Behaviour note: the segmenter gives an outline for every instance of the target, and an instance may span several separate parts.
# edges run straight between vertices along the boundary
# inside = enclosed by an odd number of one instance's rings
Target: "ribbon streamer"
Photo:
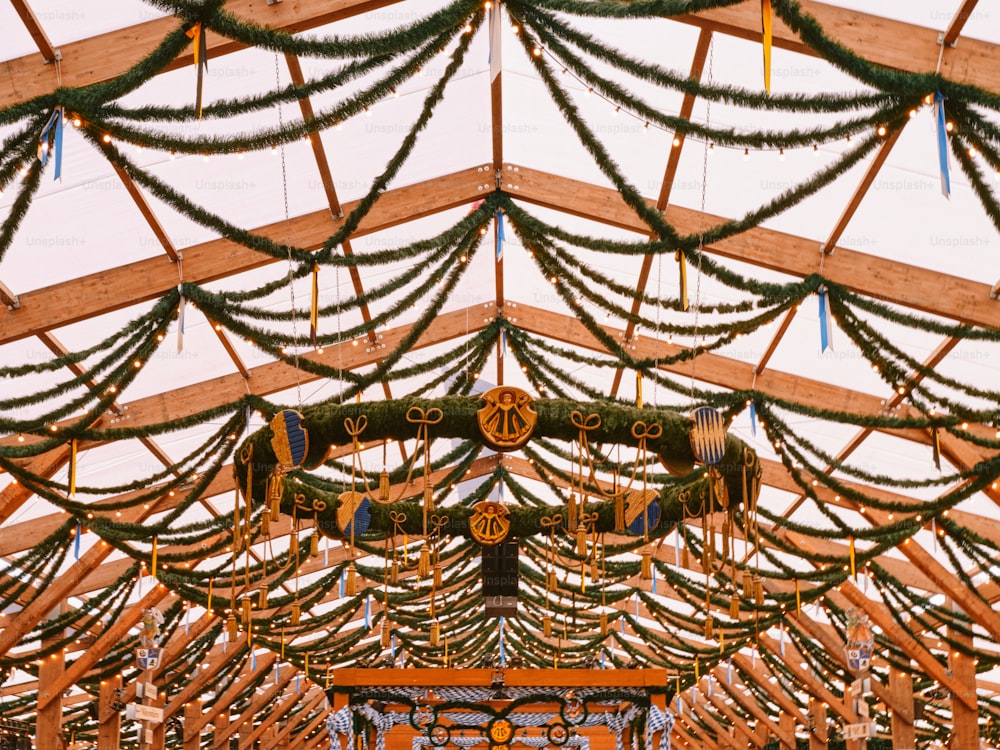
[[[855,540],[852,535],[849,539],[849,557],[851,577],[856,581],[857,580],[856,567],[856,553]]]
[[[757,419],[755,403],[752,399],[749,405],[749,410],[751,429],[752,435],[756,437],[757,431]]]
[[[204,71],[207,67],[207,41],[202,22],[197,21],[185,33],[193,41],[193,60],[197,71],[196,94],[196,109],[199,120],[202,116],[202,110]]]
[[[490,68],[490,79],[491,83],[495,80],[500,73],[502,68],[502,50],[501,37],[502,25],[500,11],[500,4],[499,0],[494,0],[490,11],[489,22],[489,55],[488,59]]]
[[[76,560],[79,560],[80,554],[81,542],[82,528],[82,524],[78,521],[76,528],[74,544],[74,556]]]
[[[772,9],[771,0],[762,0],[761,7],[762,40],[763,50],[764,86],[767,93],[771,94],[771,63],[772,41]]]
[[[56,106],[46,123],[38,139],[37,158],[44,167],[47,163],[50,151],[48,143],[50,132],[54,132],[52,149],[55,153],[55,163],[54,180],[61,180],[62,147],[63,139],[63,122],[65,115],[65,110],[63,106]]]
[[[69,499],[75,499],[76,491],[77,466],[78,446],[78,440],[75,438],[70,441],[70,456],[69,479]]]
[[[211,615],[212,611],[213,596],[214,582],[214,577],[209,578],[209,583],[207,599],[207,606],[206,608],[209,615]]]
[[[366,630],[369,630],[371,627],[370,608],[370,604],[371,598],[369,594],[365,601],[365,612],[364,617]]]
[[[501,668],[506,666],[505,630],[505,616],[500,616],[499,643],[499,655]]]
[[[503,214],[500,210],[495,213],[496,219],[496,251],[495,258],[497,262],[501,261],[503,256],[505,237],[505,231],[503,218]]]
[[[940,171],[941,191],[943,196],[949,199],[951,191],[950,182],[950,157],[947,146],[947,127],[944,104],[944,95],[939,91],[935,91],[933,109],[937,130],[938,158]]]
[[[643,379],[641,371],[637,370],[636,373],[636,405],[638,409],[643,409],[643,404],[642,381]]]
[[[183,282],[178,285],[178,291],[180,295],[178,305],[178,320],[177,343],[177,353],[183,352],[183,342],[185,330],[186,299],[184,295]]]
[[[501,331],[500,352],[499,353],[500,358],[504,358],[506,354],[507,350],[507,333],[506,328],[502,328]]]
[[[939,428],[935,427],[932,430],[932,456],[933,462],[937,470],[941,472],[941,450]]]
[[[152,542],[151,563],[151,575],[155,578],[157,574],[158,539],[155,535]]]
[[[686,257],[683,251],[678,250],[675,255],[679,265],[679,290],[680,302],[682,311],[687,311],[689,308],[688,289],[687,270]]]
[[[819,305],[819,313],[821,352],[825,352],[829,347],[832,352],[832,323],[828,311],[828,291],[825,286],[821,286],[818,291]]]
[[[310,340],[313,347],[317,346],[318,325],[319,311],[319,287],[318,282],[319,264],[314,261],[312,272],[311,300],[310,315]]]

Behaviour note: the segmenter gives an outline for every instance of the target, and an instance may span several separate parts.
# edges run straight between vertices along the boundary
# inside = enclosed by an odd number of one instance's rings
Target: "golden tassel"
[[[543,635],[546,637],[551,637],[552,633],[552,620],[550,615],[547,614],[543,616]]]
[[[623,533],[625,530],[625,511],[624,494],[620,493],[617,493],[614,498],[615,506],[615,533]]]
[[[606,612],[602,612],[600,615],[600,633],[602,637],[607,635],[608,631],[608,616]]]
[[[251,622],[252,608],[252,603],[249,597],[244,596],[241,601],[241,617],[242,623],[245,628],[249,628]]]
[[[690,555],[689,548],[686,543],[682,548],[681,553],[681,562],[683,568],[690,568]]]
[[[651,551],[643,551],[641,554],[640,578],[643,580],[651,580],[652,578]]]
[[[379,499],[381,503],[387,503],[391,500],[390,481],[389,473],[385,470],[380,473],[379,480]]]
[[[739,618],[740,609],[739,600],[739,595],[734,591],[731,598],[729,614],[730,618],[735,620]]]
[[[292,604],[291,608],[290,619],[290,624],[293,626],[299,626],[301,619],[301,606],[297,601]]]
[[[548,569],[547,576],[546,587],[548,591],[555,591],[558,587],[558,582],[557,575],[554,569]]]
[[[353,562],[351,562],[348,567],[347,571],[345,587],[345,595],[351,597],[355,596],[357,593],[357,573]]]
[[[675,255],[679,265],[679,286],[681,310],[686,312],[689,308],[686,257],[682,251],[678,250]]]
[[[434,512],[434,499],[433,495],[434,489],[429,483],[426,483],[423,491],[424,507],[425,513],[430,513]]]
[[[398,561],[394,559],[391,565],[390,574],[390,583],[394,585],[398,584],[399,578],[399,565]]]
[[[751,599],[754,596],[753,591],[753,583],[752,576],[749,570],[744,570],[742,578],[743,592],[743,598],[747,600]]]
[[[706,616],[705,623],[704,637],[707,639],[711,639],[714,638],[714,616],[709,612]]]
[[[434,620],[430,625],[429,638],[429,646],[435,647],[439,645],[440,635],[440,625],[438,621]]]
[[[420,550],[418,565],[418,575],[420,578],[424,578],[428,576],[430,572],[430,551],[426,544]]]
[[[567,509],[567,529],[572,529],[578,527],[578,514],[576,493],[571,491],[569,498]]]
[[[442,585],[442,569],[440,563],[435,563],[433,566],[433,588],[440,588]]]
[[[276,522],[280,520],[280,504],[281,500],[280,495],[272,498],[270,504],[270,517],[272,522]]]
[[[270,537],[270,513],[264,512],[261,517],[260,533],[265,537]]]
[[[298,535],[294,530],[289,539],[289,559],[298,562],[299,554],[299,540]]]
[[[314,530],[311,539],[309,556],[314,558],[319,556],[319,534],[318,530]]]
[[[757,606],[762,606],[764,603],[764,592],[762,580],[759,575],[754,575],[755,591],[755,598]]]
[[[229,642],[235,642],[238,637],[238,626],[235,614],[231,610],[227,617],[226,624],[226,628]]]
[[[389,647],[391,643],[391,624],[387,619],[383,619],[381,629],[381,647],[384,649]]]
[[[258,608],[262,610],[267,608],[267,604],[269,588],[269,584],[265,582],[260,585],[259,593]]]
[[[586,556],[587,552],[586,539],[587,541],[587,530],[581,522],[576,529],[576,544],[578,556],[582,558]]]
[[[599,579],[599,569],[595,554],[594,558],[592,558],[590,569],[590,577],[592,582],[597,582]]]

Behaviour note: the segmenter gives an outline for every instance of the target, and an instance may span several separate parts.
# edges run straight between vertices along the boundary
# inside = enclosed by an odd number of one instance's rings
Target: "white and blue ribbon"
[[[490,81],[495,80],[500,73],[502,68],[502,51],[501,36],[502,26],[499,0],[494,0],[490,11],[489,22],[489,55],[488,60],[490,68]]]
[[[498,210],[495,215],[496,219],[496,262],[502,260],[503,256],[505,237],[505,231],[503,217],[503,212]]]
[[[713,678],[710,673],[707,677],[707,695],[710,699],[713,695]]]
[[[64,107],[56,106],[42,130],[38,140],[37,157],[44,167],[47,163],[50,151],[48,143],[50,134],[54,128],[53,147],[55,154],[55,165],[54,180],[59,180],[61,176]]]
[[[655,595],[657,592],[657,582],[656,567],[651,565],[651,573],[652,577],[651,588],[651,593]]]
[[[298,694],[300,693],[300,676],[296,673],[295,680],[295,693]]]
[[[830,317],[828,311],[828,291],[825,286],[821,286],[818,291],[818,294],[821,352],[825,352],[829,347],[832,352],[832,326]]]
[[[779,653],[781,657],[785,657],[785,645],[784,632],[785,632],[783,627],[779,627]]]
[[[727,661],[727,667],[726,676],[727,684],[730,685],[732,684],[732,660],[730,657]]]
[[[257,667],[257,658],[255,649],[251,649],[251,672],[256,671]]]
[[[339,582],[339,598],[344,598],[345,578],[345,570],[342,570]]]
[[[368,631],[371,627],[371,621],[370,610],[371,598],[369,594],[365,600],[365,613],[364,617],[365,621],[365,627]]]
[[[755,402],[751,399],[749,406],[749,412],[751,428],[752,435],[756,437],[757,431],[757,417],[756,413]]]
[[[177,288],[179,293],[178,315],[177,353],[183,352],[183,344],[185,329],[185,321],[186,301],[184,293],[183,283],[179,283]]]
[[[79,560],[80,555],[81,541],[82,529],[82,525],[79,521],[76,527],[76,531],[74,543],[74,554],[75,560]]]
[[[941,187],[942,196],[950,199],[951,188],[950,183],[950,156],[948,152],[947,137],[947,127],[944,103],[944,95],[938,90],[934,95],[933,111],[937,128],[937,140]]]
[[[501,668],[506,666],[505,630],[505,616],[500,616],[499,639],[499,655]]]
[[[602,650],[600,657],[600,667],[603,671],[605,668],[605,652]]]
[[[390,656],[394,661],[396,652],[396,638],[395,634],[391,634],[390,639]]]
[[[507,333],[506,328],[502,328],[501,331],[500,350],[499,354],[500,358],[504,358],[506,354],[507,350]]]

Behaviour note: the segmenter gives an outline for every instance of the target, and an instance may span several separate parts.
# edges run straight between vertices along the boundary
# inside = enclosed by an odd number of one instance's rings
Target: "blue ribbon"
[[[396,637],[393,633],[390,638],[390,657],[395,659],[396,643]]]
[[[939,163],[942,195],[950,199],[950,190],[949,156],[947,146],[947,128],[944,104],[944,95],[938,90],[934,95],[934,114],[937,127],[938,157]]]
[[[501,615],[500,619],[499,642],[499,646],[500,666],[505,668],[506,664],[505,638],[504,634],[505,628],[505,617]]]
[[[342,570],[339,583],[339,598],[344,598],[345,576],[345,572],[346,571]]]
[[[256,651],[252,647],[251,652],[251,672],[256,671],[257,665]]]
[[[64,110],[63,106],[56,106],[45,125],[38,139],[37,157],[43,166],[47,165],[49,150],[46,145],[49,137],[49,133],[54,130],[55,171],[53,179],[57,180],[61,178],[61,167],[63,132],[63,120]]]
[[[652,582],[651,589],[651,593],[655,595],[657,592],[657,583],[656,570],[655,566],[651,566]]]
[[[499,356],[502,358],[505,357],[507,349],[507,336],[506,327],[501,330],[501,341],[500,352]]]
[[[755,402],[751,399],[749,407],[749,411],[752,435],[756,436],[757,432],[757,417],[756,413]]]
[[[74,555],[76,560],[79,560],[81,544],[82,524],[78,521],[76,528],[75,540],[74,545]]]
[[[365,626],[366,630],[371,629],[370,610],[370,595],[367,595],[365,602]]]
[[[830,346],[830,324],[828,316],[827,303],[827,288],[824,286],[818,290],[819,300],[819,316],[820,328],[821,352],[825,352]]]
[[[495,213],[497,225],[496,238],[496,260],[499,261],[503,258],[503,246],[505,239],[505,231],[503,218],[503,214],[500,210]]]
[[[600,667],[602,670],[605,669],[605,652],[602,650],[600,658]]]

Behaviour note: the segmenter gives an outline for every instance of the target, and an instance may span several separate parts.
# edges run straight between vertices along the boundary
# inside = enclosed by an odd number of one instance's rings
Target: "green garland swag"
[[[367,419],[367,427],[357,438],[367,443],[389,439],[402,441],[414,436],[417,427],[405,418],[410,409],[439,409],[444,418],[432,428],[431,439],[442,438],[482,439],[477,420],[477,412],[484,402],[478,398],[453,396],[435,400],[408,399],[344,405],[324,404],[303,408],[302,426],[309,432],[309,451],[302,464],[307,467],[322,464],[330,445],[350,445],[354,439],[348,432],[345,420]],[[579,403],[561,399],[541,399],[531,403],[538,416],[533,436],[573,441],[579,436],[569,417],[574,412],[599,415],[601,425],[588,434],[588,442],[638,445],[632,431],[637,422],[662,426],[662,436],[648,439],[647,450],[669,465],[695,464],[690,442],[691,419],[678,413],[652,408],[639,409],[606,402]],[[307,473],[298,470],[280,478],[282,489],[282,509],[290,515],[296,505],[298,517],[314,514],[318,527],[329,536],[342,537],[336,523],[337,494],[319,486]],[[248,437],[241,446],[233,468],[243,494],[257,504],[263,503],[268,491],[268,480],[279,464],[271,443],[274,433],[268,425]],[[700,513],[709,494],[707,473],[701,469],[683,480],[670,481],[658,488],[662,519],[653,533],[661,537],[688,513]],[[757,469],[756,453],[737,438],[726,434],[724,458],[715,466],[725,483],[730,498],[737,502],[744,499],[745,469]],[[422,533],[420,503],[408,501],[388,505],[372,504],[368,535],[389,536],[396,529],[389,517],[390,509],[406,513],[407,519],[400,530],[412,535]],[[511,536],[521,537],[542,533],[541,517],[558,513],[565,517],[565,510],[549,506],[532,508],[510,507]],[[435,511],[447,519],[447,534],[469,536],[470,507],[444,507]],[[614,503],[600,501],[587,505],[587,512],[598,512],[596,532],[615,531]],[[692,499],[686,508],[682,505],[683,493]],[[248,475],[252,475],[252,487],[247,486]]]

